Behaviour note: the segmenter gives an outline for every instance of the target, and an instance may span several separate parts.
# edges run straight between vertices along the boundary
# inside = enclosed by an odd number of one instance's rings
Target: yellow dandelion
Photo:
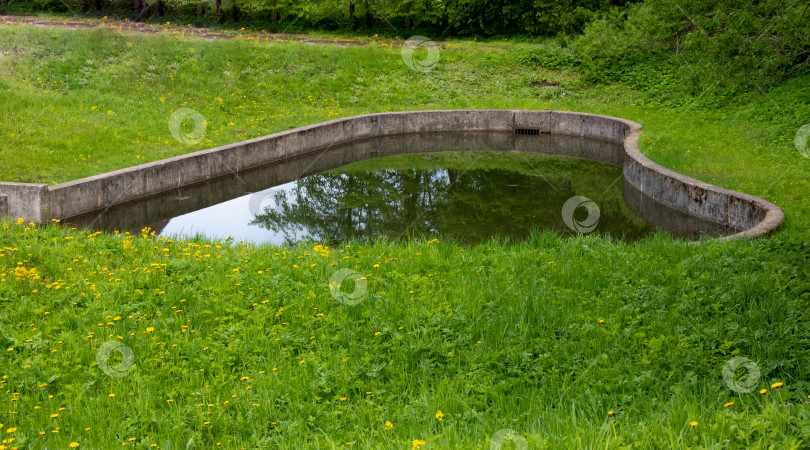
[[[734,403],[733,401],[731,402],[727,402],[729,403],[724,404],[724,408],[727,408],[735,404]]]
[[[777,382],[773,384],[770,386],[774,389],[780,389],[783,385],[783,383],[781,382]]]
[[[69,445],[70,448],[77,448],[81,445],[77,442],[71,442]]]
[[[759,391],[760,394],[765,395],[767,391],[767,389],[763,389]]]
[[[393,428],[393,424],[389,421],[386,421],[385,424],[385,429],[387,430],[391,430]]]
[[[693,421],[689,423],[690,426],[694,428],[694,427],[698,426],[698,422]]]
[[[438,420],[443,421],[443,417],[446,415],[440,410],[437,410],[435,416]]]
[[[608,416],[613,416],[615,414],[614,411],[610,410],[608,410],[608,413],[607,411]]]

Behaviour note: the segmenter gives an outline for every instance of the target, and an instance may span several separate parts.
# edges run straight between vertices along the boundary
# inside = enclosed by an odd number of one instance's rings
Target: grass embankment
[[[482,448],[501,429],[515,429],[534,447],[704,446],[708,447],[799,446],[808,441],[810,394],[807,314],[809,249],[799,239],[807,234],[807,162],[790,144],[806,110],[806,77],[787,83],[761,97],[721,109],[699,106],[650,106],[646,95],[620,86],[588,86],[573,72],[548,70],[521,63],[521,45],[498,50],[471,43],[455,43],[472,51],[443,50],[437,70],[425,75],[404,67],[398,48],[337,48],[115,34],[107,31],[68,31],[4,27],[0,36],[2,180],[58,182],[332,118],[366,112],[431,108],[556,108],[611,114],[639,121],[645,126],[643,149],[662,164],[712,183],[766,197],[785,208],[789,222],[775,237],[749,242],[685,244],[660,235],[631,245],[591,236],[569,239],[541,233],[522,243],[494,242],[466,249],[450,242],[348,243],[349,247],[283,249],[88,233],[60,228],[6,224],[0,236],[0,377],[0,433],[7,447],[58,448],[75,442],[86,448],[121,446],[174,448],[224,446],[229,448],[366,446],[387,447]],[[166,124],[171,112],[183,106],[195,108],[209,119],[206,141],[191,149],[172,140]],[[336,301],[328,289],[330,276],[341,267],[367,274],[367,295],[354,307]],[[750,393],[734,393],[722,380],[722,365],[735,355],[755,360],[762,374]],[[136,366],[123,378],[107,376],[95,359],[106,341],[121,341],[133,350]],[[533,81],[556,82],[560,87],[532,88]]]

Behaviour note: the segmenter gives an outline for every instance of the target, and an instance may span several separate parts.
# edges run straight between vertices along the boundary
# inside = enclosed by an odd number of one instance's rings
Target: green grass
[[[356,244],[320,252],[308,244],[290,250],[133,236],[96,235],[54,227],[41,228],[10,224],[2,232],[3,253],[0,285],[3,361],[2,421],[22,448],[64,448],[70,441],[99,449],[131,442],[138,449],[154,443],[163,448],[211,448],[219,442],[230,448],[328,448],[346,446],[408,448],[414,439],[430,441],[430,448],[483,448],[498,429],[518,430],[533,447],[652,447],[691,446],[738,448],[769,444],[784,449],[810,437],[810,363],[807,264],[810,254],[807,246],[779,237],[751,242],[685,244],[660,235],[634,246],[595,237],[564,239],[552,234],[537,234],[524,243],[493,242],[468,248],[442,242]],[[736,354],[756,361],[763,374],[755,389],[768,388],[767,394],[732,392],[722,381],[722,365]],[[135,353],[135,368],[123,378],[105,376],[95,361],[101,343],[122,341]],[[328,290],[331,275],[343,267],[367,275],[367,292],[358,305],[341,304]],[[769,388],[775,382],[785,383],[781,391]]]
[[[526,45],[511,42],[499,50],[488,44],[455,41],[431,74],[414,73],[403,64],[398,49],[376,46],[349,49],[245,41],[209,42],[192,38],[0,26],[0,179],[4,181],[60,182],[342,116],[379,111],[454,108],[548,108],[609,114],[636,120],[646,128],[640,145],[654,160],[696,178],[763,197],[785,208],[787,223],[775,236],[754,241],[685,243],[660,235],[630,245],[594,236],[568,238],[540,232],[524,242],[494,242],[466,248],[445,240],[360,243],[318,252],[312,244],[291,249],[96,233],[5,222],[0,238],[0,425],[1,448],[64,448],[75,441],[85,448],[137,447],[186,448],[332,448],[336,447],[411,448],[415,440],[426,441],[424,448],[486,448],[498,429],[516,429],[533,448],[608,447],[800,448],[810,440],[810,348],[808,262],[808,162],[792,146],[793,134],[808,120],[808,76],[792,79],[767,92],[714,109],[687,97],[674,106],[619,85],[587,85],[576,72],[551,70],[520,63]],[[170,113],[183,106],[197,109],[210,123],[204,143],[190,148],[173,140],[166,125]],[[331,275],[343,267],[367,274],[367,295],[354,307],[336,301],[328,290]],[[763,375],[751,393],[734,393],[722,380],[722,366],[735,355],[755,360]],[[133,350],[136,366],[122,378],[106,376],[95,360],[98,349],[106,341],[121,341]],[[559,87],[533,88],[532,81],[558,81]]]

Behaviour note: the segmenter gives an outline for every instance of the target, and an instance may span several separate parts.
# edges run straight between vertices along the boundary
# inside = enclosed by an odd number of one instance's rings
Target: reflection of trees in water
[[[468,243],[480,242],[496,235],[522,238],[533,229],[565,229],[560,215],[562,206],[574,194],[570,180],[554,180],[553,185],[541,177],[502,170],[406,169],[343,173],[325,173],[298,180],[292,190],[279,192],[275,196],[275,207],[265,209],[252,223],[285,235],[287,242],[294,243],[297,230],[306,234],[298,237],[333,243],[353,238],[364,240],[380,237],[396,239],[404,235],[440,235]]]

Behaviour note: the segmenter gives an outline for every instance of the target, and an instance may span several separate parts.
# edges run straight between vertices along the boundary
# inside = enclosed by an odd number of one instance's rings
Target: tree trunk
[[[164,6],[162,0],[157,0],[157,14],[162,17],[164,14]]]
[[[235,23],[239,21],[239,15],[238,8],[235,2],[234,3],[233,7],[232,5],[231,13],[232,19]]]
[[[349,22],[353,24],[355,20],[355,10],[356,6],[354,2],[349,2]]]
[[[216,16],[219,18],[220,17],[222,13],[221,6],[221,0],[216,0],[215,3],[216,12]]]
[[[140,12],[140,0],[134,0],[133,5],[133,12],[136,13]]]
[[[366,1],[365,16],[365,25],[367,29],[371,29],[372,27],[372,18],[369,4]]]
[[[94,2],[94,6],[96,11],[100,11],[101,9],[101,0],[95,0]]]

